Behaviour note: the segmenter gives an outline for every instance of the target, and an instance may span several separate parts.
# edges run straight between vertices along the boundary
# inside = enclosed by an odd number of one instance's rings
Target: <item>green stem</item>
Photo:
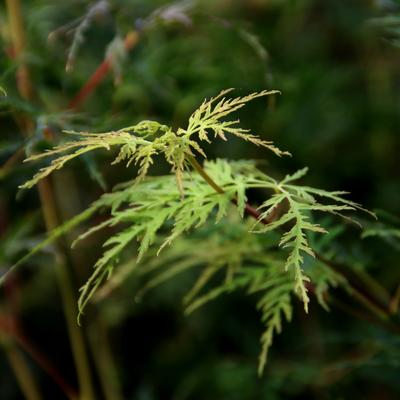
[[[190,163],[193,167],[202,177],[215,191],[221,194],[224,193],[224,190],[209,176],[203,168],[198,162],[192,155],[187,155],[188,159]]]

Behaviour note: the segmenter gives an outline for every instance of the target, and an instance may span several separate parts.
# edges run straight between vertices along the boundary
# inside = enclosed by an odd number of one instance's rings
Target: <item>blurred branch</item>
[[[3,339],[5,347],[12,347],[11,341],[15,341],[55,382],[69,399],[77,399],[77,393],[75,389],[66,382],[58,370],[48,358],[20,331],[17,324],[10,319],[0,318],[0,331],[3,336]]]
[[[110,55],[102,62],[91,76],[86,83],[78,93],[70,102],[68,106],[69,109],[75,109],[79,107],[94,91],[105,78],[112,67],[112,56]],[[126,36],[124,42],[125,51],[129,51],[135,47],[138,42],[140,37],[138,31],[130,31]]]
[[[42,397],[33,377],[31,372],[23,356],[17,348],[10,342],[4,339],[3,344],[4,350],[18,382],[25,399],[30,400],[41,400]]]
[[[92,352],[102,388],[106,400],[124,400],[117,373],[118,371],[113,356],[112,351],[107,333],[107,327],[101,315],[97,315],[96,319],[92,323],[89,328],[89,342],[92,347]]]
[[[69,399],[75,399],[77,396],[77,391],[70,386],[64,379],[56,367],[52,363],[29,339],[24,333],[19,317],[19,307],[20,297],[18,291],[19,287],[17,277],[12,275],[5,285],[5,290],[7,313],[7,317],[0,319],[0,331],[2,331],[6,339],[6,344],[12,348],[14,345],[14,341],[32,357],[36,362],[54,381],[66,395]],[[17,359],[16,362],[21,361]]]
[[[33,91],[30,79],[29,69],[25,62],[24,58],[25,44],[25,34],[23,24],[20,2],[19,0],[6,0],[10,30],[13,46],[13,53],[17,62],[19,63],[16,73],[16,78],[18,90],[24,99],[32,99]]]
[[[24,149],[25,148],[21,147],[19,149],[12,154],[0,168],[0,180],[4,178],[12,169],[13,167],[23,159],[25,154]]]
[[[90,371],[89,364],[82,333],[76,324],[75,317],[77,313],[76,304],[73,293],[72,285],[62,248],[59,243],[57,246],[57,260],[58,268],[56,268],[59,287],[61,292],[66,320],[79,382],[82,397],[89,400],[94,398],[94,393]],[[7,0],[7,7],[10,23],[12,42],[15,56],[18,61],[22,56],[25,46],[25,36],[20,4],[20,0]],[[59,225],[55,199],[52,187],[50,181],[47,179],[42,181],[38,187],[41,204],[47,230],[51,231]],[[21,63],[17,71],[17,81],[18,89],[22,97],[26,100],[31,101],[33,97],[32,85],[30,79],[28,66],[21,59]],[[23,132],[24,136],[28,137],[32,134],[34,123],[30,118],[27,118]]]

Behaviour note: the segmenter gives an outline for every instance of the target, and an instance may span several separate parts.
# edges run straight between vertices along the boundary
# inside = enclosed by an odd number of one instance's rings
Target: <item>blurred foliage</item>
[[[399,1],[381,0],[247,0],[203,0],[172,3],[160,0],[61,1],[51,0],[26,0],[23,4],[27,42],[24,58],[30,69],[35,95],[31,102],[21,98],[14,75],[20,63],[14,59],[5,3],[0,4],[0,86],[7,92],[0,95],[0,238],[0,267],[3,272],[43,237],[44,228],[38,215],[39,201],[34,191],[18,192],[18,186],[31,177],[35,167],[21,162],[25,154],[41,151],[65,140],[61,129],[104,132],[152,119],[176,128],[181,127],[202,99],[229,87],[238,88],[241,94],[267,89],[279,89],[283,95],[268,98],[239,113],[243,124],[264,137],[296,156],[270,161],[262,151],[236,139],[204,146],[209,158],[257,159],[265,170],[278,177],[305,166],[311,167],[307,182],[313,186],[350,191],[352,199],[370,209],[384,209],[377,224],[365,220],[367,237],[360,241],[360,231],[353,226],[337,227],[332,220],[329,238],[312,238],[312,247],[329,257],[352,266],[359,274],[367,270],[395,296],[400,281],[398,236],[400,208],[400,170],[398,166],[400,102]],[[98,320],[106,327],[114,361],[107,374],[120,383],[123,399],[336,399],[340,398],[399,399],[399,336],[342,311],[348,307],[349,297],[339,289],[334,291],[337,302],[331,305],[329,314],[311,304],[311,317],[298,312],[271,350],[265,375],[258,379],[255,367],[261,329],[251,299],[237,292],[222,298],[186,318],[179,303],[196,274],[189,271],[161,285],[139,303],[133,301],[141,283],[137,276],[126,274],[119,285],[96,300],[85,318],[85,331],[99,333]],[[55,264],[51,247],[47,253],[34,257],[20,270],[17,289],[19,313],[25,334],[56,364],[67,381],[76,386],[75,373],[53,274]],[[109,158],[103,153],[74,162],[68,171],[57,173],[53,182],[62,219],[68,220],[115,183],[132,178],[136,172],[122,167],[109,169]],[[100,233],[70,254],[76,289],[88,278],[93,261],[102,253],[99,245],[106,236]],[[79,107],[68,106],[103,60],[113,54],[112,71]],[[7,360],[0,352],[0,398],[13,400],[22,397]],[[29,355],[25,356],[45,398],[63,398],[61,391]],[[138,33],[138,43],[127,53],[120,44],[132,30]],[[34,120],[34,135],[23,137],[23,119],[28,117]],[[250,203],[260,204],[260,193],[249,191]],[[154,174],[166,172],[169,166],[157,164]],[[101,392],[102,380],[97,370],[96,389]],[[1,294],[5,308],[9,297],[5,289]],[[81,232],[75,231],[65,239],[68,243]]]

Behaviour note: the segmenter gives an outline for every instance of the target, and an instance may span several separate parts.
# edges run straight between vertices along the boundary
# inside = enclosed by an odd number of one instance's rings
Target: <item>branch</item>
[[[68,105],[68,109],[77,109],[86,99],[90,94],[92,94],[97,87],[104,79],[112,67],[112,58],[113,57],[109,56],[101,63],[85,84],[74,98],[72,99]],[[135,47],[139,39],[139,34],[135,31],[130,31],[126,36],[124,42],[125,49],[127,52]]]
[[[321,254],[315,253],[317,259],[323,263],[324,265],[345,277],[351,288],[351,290],[357,300],[374,315],[380,319],[380,320],[388,322],[391,318],[391,314],[388,306],[382,302],[379,296],[374,296],[374,292],[371,293],[363,287],[363,286],[357,278],[357,274],[348,267],[333,262],[324,258]],[[222,194],[224,191],[207,173],[194,157],[188,154],[188,160],[192,166],[215,191]],[[281,212],[282,205],[274,210],[275,212],[267,218],[261,218],[260,212],[246,202],[245,209],[246,214],[257,220],[263,224],[267,225],[274,221],[279,213]],[[237,206],[237,200],[231,201]]]

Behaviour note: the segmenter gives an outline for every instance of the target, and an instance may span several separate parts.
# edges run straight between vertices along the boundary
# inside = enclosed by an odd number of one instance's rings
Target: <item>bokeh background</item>
[[[22,60],[15,57],[6,3],[0,4],[0,84],[8,94],[0,98],[0,271],[4,272],[46,235],[39,198],[35,190],[21,192],[17,188],[40,166],[20,163],[25,153],[43,149],[65,139],[61,129],[106,131],[131,125],[143,119],[153,119],[175,127],[184,126],[189,115],[203,99],[233,86],[239,95],[268,88],[281,90],[282,94],[254,102],[239,114],[243,124],[294,155],[281,160],[238,140],[215,143],[207,149],[210,157],[258,159],[271,174],[278,177],[308,165],[307,184],[352,192],[350,198],[379,213],[382,221],[394,228],[399,227],[400,209],[400,113],[400,2],[386,0],[205,0],[183,2],[124,0],[90,2],[77,0],[26,0],[22,5],[26,42]],[[137,282],[128,278],[110,297],[91,306],[82,328],[98,398],[117,399],[151,400],[156,399],[396,399],[400,398],[400,338],[333,308],[330,313],[316,309],[307,317],[299,310],[294,320],[276,340],[264,375],[259,379],[256,369],[260,330],[259,317],[250,300],[238,294],[222,298],[189,317],[183,316],[181,299],[188,277],[181,277],[162,285],[138,303],[133,302]],[[56,272],[57,263],[52,246],[26,263],[2,291],[0,309],[0,399],[23,399],[15,368],[28,368],[44,399],[61,399],[65,396],[47,372],[53,368],[74,389],[77,380]],[[110,157],[102,153],[75,163],[52,179],[60,218],[67,220],[112,186],[133,176],[133,170],[109,166]],[[366,268],[392,291],[399,280],[399,245],[394,237],[389,242],[378,239],[361,239],[359,230],[353,228],[341,238],[341,256],[358,268]],[[89,273],[93,262],[100,253],[100,239],[67,254],[74,295]],[[113,69],[79,105],[75,96],[106,56],[114,55]],[[22,62],[29,66],[33,91],[29,99],[22,97],[14,77]],[[123,51],[123,39],[133,33],[136,42],[130,51]],[[29,138],[24,134],[26,119],[33,121]],[[167,172],[163,165],[153,168],[154,174]],[[38,360],[51,365],[44,369]]]

